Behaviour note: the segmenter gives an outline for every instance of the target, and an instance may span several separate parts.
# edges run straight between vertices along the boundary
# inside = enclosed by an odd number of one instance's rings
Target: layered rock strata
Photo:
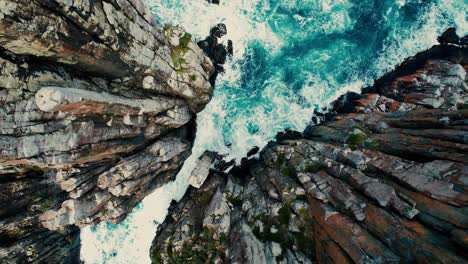
[[[174,178],[184,161],[189,156],[194,135],[194,117],[210,100],[213,88],[210,82],[214,69],[212,62],[195,43],[190,34],[177,27],[157,25],[147,7],[139,0],[64,1],[60,0],[0,0],[0,189],[0,263],[66,263],[77,261],[79,242],[79,227],[104,221],[119,222],[148,194],[158,187]]]
[[[262,150],[259,160],[251,159],[227,173],[213,168],[205,182],[199,189],[191,187],[183,199],[171,207],[169,217],[159,226],[150,254],[155,263],[466,263],[468,243],[468,133],[467,86],[468,52],[466,47],[438,46],[408,61],[399,68],[376,82],[376,86],[365,89],[364,94],[347,94],[334,103],[332,114],[319,116],[314,119],[321,124],[309,126],[304,133],[292,132],[284,133]]]

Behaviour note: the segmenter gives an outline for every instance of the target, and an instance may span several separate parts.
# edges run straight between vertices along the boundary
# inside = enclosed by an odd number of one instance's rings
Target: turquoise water
[[[460,34],[468,34],[467,10],[468,0],[395,0],[389,1],[347,0],[222,0],[220,6],[206,4],[206,0],[146,0],[160,23],[179,24],[200,40],[207,35],[211,26],[221,22],[227,24],[228,34],[225,38],[233,39],[235,52],[226,65],[226,73],[218,78],[213,99],[197,119],[198,129],[193,156],[186,163],[176,181],[148,196],[121,225],[102,224],[94,228],[84,229],[82,235],[82,258],[88,263],[149,263],[148,250],[155,233],[156,223],[163,221],[169,202],[182,196],[187,186],[187,177],[194,165],[195,158],[206,149],[215,150],[237,159],[243,156],[254,146],[262,147],[280,131],[289,128],[301,131],[305,128],[316,108],[324,106],[348,90],[357,91],[400,63],[406,58],[435,44],[437,36],[449,26],[455,26]]]

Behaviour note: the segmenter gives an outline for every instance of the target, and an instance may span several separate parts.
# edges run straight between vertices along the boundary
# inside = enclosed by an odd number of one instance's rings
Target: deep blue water
[[[212,26],[220,22],[226,23],[228,30],[226,38],[233,39],[235,53],[226,66],[226,73],[218,78],[213,99],[197,119],[198,129],[193,158],[187,162],[176,182],[146,198],[128,219],[119,225],[102,224],[95,228],[83,230],[83,243],[82,256],[89,263],[149,263],[148,250],[155,231],[154,220],[163,221],[167,207],[171,199],[181,197],[187,186],[187,176],[193,167],[194,159],[206,149],[222,152],[233,158],[241,158],[253,146],[262,147],[280,131],[287,128],[303,130],[311,118],[314,109],[325,106],[340,95],[349,90],[357,91],[400,63],[406,58],[435,44],[437,36],[450,26],[455,26],[460,34],[468,34],[468,0],[262,0],[221,0],[221,6],[207,4],[205,0],[146,0],[160,23],[179,24],[199,39],[205,38]]]

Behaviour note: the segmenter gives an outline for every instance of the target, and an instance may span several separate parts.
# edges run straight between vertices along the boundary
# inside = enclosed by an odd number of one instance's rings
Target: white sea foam
[[[266,23],[256,21],[252,19],[257,11],[256,6],[262,0],[242,0],[224,1],[219,5],[210,4],[205,1],[183,0],[145,0],[152,8],[156,16],[162,18],[169,23],[174,24],[178,24],[183,27],[186,31],[193,33],[197,39],[201,39],[208,35],[211,27],[219,23],[223,23],[227,26],[228,32],[228,37],[235,43],[234,56],[234,61],[242,59],[248,43],[252,40],[256,40],[261,41],[267,45],[273,50],[277,47],[281,45],[280,40]]]
[[[468,1],[464,0],[442,0],[432,4],[427,8],[425,13],[420,17],[420,23],[406,29],[392,32],[391,41],[387,42],[382,51],[382,54],[376,62],[376,67],[380,70],[381,74],[392,69],[406,58],[429,48],[437,43],[437,38],[449,27],[455,26],[458,34],[463,35],[468,34],[468,16],[466,15],[468,11]],[[405,1],[400,4],[404,5]],[[449,18],[446,16],[452,16]]]
[[[281,51],[282,46],[287,45],[287,35],[296,33],[300,37],[301,32],[289,31],[276,21],[269,21],[271,16],[279,7],[271,1],[257,0],[237,0],[221,1],[221,5],[211,5],[203,0],[144,0],[152,6],[152,11],[163,21],[173,24],[179,24],[198,39],[205,37],[213,25],[222,22],[227,25],[228,35],[224,38],[234,40],[234,57],[225,64],[226,72],[219,76],[214,97],[197,119],[198,132],[195,141],[192,155],[185,163],[175,182],[167,184],[150,195],[119,225],[101,224],[94,228],[84,228],[81,235],[82,241],[81,257],[87,263],[131,263],[150,263],[149,250],[156,231],[157,223],[163,221],[167,213],[167,209],[172,199],[180,199],[186,190],[189,175],[198,157],[205,150],[213,150],[226,154],[230,158],[240,158],[253,146],[262,147],[275,136],[278,131],[289,128],[301,131],[305,128],[313,113],[315,107],[324,106],[345,92],[350,91],[358,92],[362,86],[370,84],[373,77],[351,76],[348,83],[341,85],[330,75],[324,78],[318,74],[306,71],[302,73],[306,78],[305,84],[297,93],[292,93],[287,85],[282,82],[280,76],[273,75],[266,82],[260,95],[263,105],[249,105],[249,112],[240,113],[230,120],[226,102],[238,100],[235,93],[220,91],[220,87],[226,87],[240,93],[245,92],[240,85],[243,59],[249,54],[249,45],[254,41],[259,42],[273,55]],[[393,31],[384,42],[382,52],[373,63],[374,71],[380,75],[390,70],[407,57],[428,48],[435,43],[437,36],[448,26],[456,26],[459,33],[463,35],[468,33],[468,24],[466,14],[468,4],[466,0],[439,0],[427,8],[417,23],[410,27]],[[288,0],[282,2],[280,7],[293,10],[298,5],[306,5],[312,12],[310,16],[295,14],[292,18],[302,30],[314,33],[341,33],[351,29],[354,25],[349,13],[350,1],[314,0]],[[398,0],[393,8],[388,10],[386,19],[392,20],[399,15],[398,9],[416,0]],[[307,58],[299,58],[309,64],[315,64],[332,59],[326,51]],[[227,135],[223,134],[223,127],[231,123],[234,128],[230,130],[229,142],[225,142]],[[246,125],[254,120],[258,133],[251,133]],[[251,96],[258,96],[257,91],[253,91]],[[226,143],[232,143],[231,148],[226,147]]]

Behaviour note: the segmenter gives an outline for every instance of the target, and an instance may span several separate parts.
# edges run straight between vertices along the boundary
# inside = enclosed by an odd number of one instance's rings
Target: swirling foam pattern
[[[468,0],[388,0],[384,1],[364,0],[221,0],[221,5],[210,5],[204,0],[146,0],[161,23],[179,24],[198,39],[205,38],[212,26],[220,22],[226,23],[228,30],[227,38],[233,40],[235,53],[226,66],[226,73],[219,77],[212,101],[198,117],[198,132],[192,157],[186,162],[176,181],[165,186],[146,198],[123,223],[116,225],[104,223],[96,227],[82,229],[82,259],[87,263],[149,263],[149,250],[158,222],[163,221],[171,199],[180,199],[187,187],[187,178],[195,163],[196,158],[206,149],[225,153],[230,158],[240,159],[253,146],[262,147],[280,131],[289,128],[301,131],[305,128],[315,109],[326,105],[348,90],[359,91],[362,86],[371,84],[373,80],[398,65],[405,58],[430,47],[436,43],[437,36],[450,26],[455,26],[460,35],[468,34]]]

